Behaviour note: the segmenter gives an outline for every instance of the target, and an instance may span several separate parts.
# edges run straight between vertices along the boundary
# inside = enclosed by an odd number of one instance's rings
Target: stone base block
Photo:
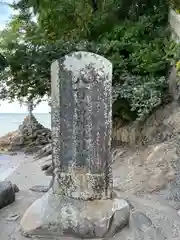
[[[65,196],[61,196],[53,194],[51,190],[42,197],[33,203],[24,215],[21,221],[22,232],[27,236],[33,235],[41,237],[53,236],[59,239],[63,236],[71,237],[88,238],[93,238],[110,237],[127,225],[129,221],[130,210],[128,204],[125,200],[116,198],[111,200],[99,200],[87,201],[77,200]]]

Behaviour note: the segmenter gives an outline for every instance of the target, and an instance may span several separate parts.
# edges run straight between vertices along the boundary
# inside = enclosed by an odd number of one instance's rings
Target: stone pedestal
[[[62,236],[84,238],[95,238],[110,237],[120,230],[128,224],[130,211],[129,206],[125,200],[116,198],[111,200],[99,200],[89,201],[77,200],[65,196],[53,194],[52,190],[47,193],[41,198],[34,202],[24,215],[21,221],[22,230],[26,236],[28,235],[46,237],[50,236],[60,240]]]

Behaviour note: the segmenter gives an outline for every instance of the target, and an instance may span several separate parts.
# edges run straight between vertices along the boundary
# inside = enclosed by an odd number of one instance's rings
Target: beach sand
[[[51,179],[51,177],[47,177],[41,170],[40,166],[40,162],[34,161],[33,156],[27,156],[22,153],[17,153],[17,155],[12,156],[5,154],[0,154],[0,180],[8,180],[15,184],[19,187],[20,191],[16,195],[16,201],[12,204],[0,210],[0,240],[26,240],[28,239],[20,235],[20,229],[20,225],[19,225],[21,218],[26,210],[35,200],[43,195],[42,193],[33,192],[29,190],[32,186],[37,185],[43,185],[48,186]],[[15,221],[10,221],[6,220],[13,215],[17,215],[20,217]]]
[[[52,178],[47,176],[41,170],[41,166],[46,163],[48,157],[45,157],[39,160],[34,159],[33,155],[26,155],[22,153],[17,153],[17,155],[9,155],[1,152],[0,157],[0,181],[8,180],[19,187],[20,191],[16,195],[16,201],[12,204],[0,210],[0,240],[27,240],[28,238],[23,237],[20,232],[20,221],[24,213],[35,200],[41,197],[45,193],[31,192],[29,189],[36,185],[48,186]],[[140,156],[138,155],[130,161],[129,155],[117,155],[117,161],[114,162],[112,170],[113,170],[114,180],[118,180],[116,185],[116,181],[114,181],[114,187],[117,185],[118,189],[115,189],[119,197],[124,198],[129,198],[132,202],[135,197],[133,194],[134,189],[139,190],[144,189],[141,183],[142,178],[142,174],[144,171],[144,166],[139,164],[138,158],[140,162]],[[168,188],[161,191],[147,194],[141,197],[141,201],[145,202],[150,200],[150,204],[156,206],[158,202],[162,203],[162,208],[169,209],[168,216],[173,219],[174,215],[180,208],[180,198],[176,199],[179,195],[180,183],[179,165],[177,171],[177,179],[169,183]],[[19,219],[9,222],[7,219],[13,215],[18,215]],[[158,168],[153,165],[152,169]],[[53,239],[48,236],[47,240]],[[158,160],[157,157],[152,159]],[[171,205],[174,209],[169,208]],[[126,189],[123,191],[124,185]],[[67,238],[60,238],[62,240]],[[70,240],[75,238],[68,238]],[[178,222],[180,221],[178,216]],[[117,239],[120,239],[117,235]],[[32,238],[36,240],[38,238]],[[140,201],[138,197],[138,201]]]

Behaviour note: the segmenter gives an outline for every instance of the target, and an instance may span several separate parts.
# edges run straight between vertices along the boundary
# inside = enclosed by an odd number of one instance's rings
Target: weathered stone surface
[[[36,159],[40,159],[41,158],[52,154],[52,143],[49,143],[47,144],[36,153]]]
[[[52,80],[51,93],[51,103],[52,109],[51,113],[52,119],[52,145],[53,149],[52,156],[55,167],[56,178],[54,186],[55,193],[66,195],[78,199],[100,199],[103,197],[111,197],[112,183],[111,168],[110,170],[111,156],[110,152],[111,142],[111,107],[112,64],[108,60],[101,56],[88,52],[74,52],[57,61],[52,64],[51,76]]]
[[[122,199],[104,200],[100,200],[88,201],[78,200],[65,196],[61,196],[53,194],[52,194],[51,190],[35,202],[33,204],[27,211],[23,217],[21,223],[22,229],[26,234],[30,235],[51,236],[55,236],[59,237],[63,235],[66,236],[73,236],[86,238],[105,237],[109,237],[114,235],[115,233],[128,224],[130,211],[129,206],[126,201]]]
[[[53,190],[44,195],[41,199],[37,200],[27,211],[23,217],[21,223],[22,229],[26,235],[52,236],[59,237],[63,235],[87,238],[107,237],[111,237],[128,223],[129,217],[129,206],[125,200],[112,198],[112,183],[111,160],[111,133],[112,123],[111,104],[112,64],[106,59],[93,53],[83,52],[76,52],[65,56],[65,57],[52,63],[52,72],[51,103],[52,109],[51,113],[52,119],[52,154],[53,186]],[[46,171],[50,169],[45,166]]]
[[[42,171],[46,171],[51,165],[51,163],[47,164],[44,164],[41,168]]]
[[[8,221],[12,221],[10,222],[15,221],[21,216],[17,214],[13,214],[11,215],[7,218],[5,219]]]
[[[30,190],[36,192],[44,192],[44,193],[48,191],[49,190],[49,186],[37,185],[36,185],[32,187],[31,186]]]
[[[50,165],[45,172],[45,175],[48,176],[53,176],[54,174],[54,169],[52,165]]]
[[[16,138],[16,137],[18,133],[19,132],[15,131],[13,132],[9,132],[7,135],[0,137],[0,152],[7,152],[9,149],[9,147],[12,141],[12,139]]]
[[[152,197],[152,199],[150,200],[145,199],[133,196],[127,194],[127,198],[133,206],[133,210],[131,211],[129,223],[128,227],[124,228],[111,239],[116,240],[172,240],[180,240],[180,219],[176,210],[171,207],[168,203],[164,204],[166,202],[157,201],[157,199]],[[121,192],[119,195],[122,196]]]
[[[19,130],[21,137],[23,146],[26,152],[29,153],[35,152],[51,141],[51,131],[38,122],[36,118],[31,114],[25,118],[22,124],[19,128]]]
[[[19,190],[19,189],[17,185],[16,184],[12,184],[13,189],[15,193],[20,191]]]
[[[0,209],[14,202],[15,200],[15,192],[12,184],[10,183],[12,182],[7,181],[4,181],[0,182]]]

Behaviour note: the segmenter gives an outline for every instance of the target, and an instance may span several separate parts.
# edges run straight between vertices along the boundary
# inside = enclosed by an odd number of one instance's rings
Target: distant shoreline
[[[0,113],[0,127],[1,125],[0,132],[0,137],[1,137],[9,133],[10,132],[16,131],[18,129],[19,125],[21,125],[25,117],[27,117],[28,113]],[[51,115],[48,113],[34,113],[34,115],[39,122],[44,126],[48,128],[51,128]]]
[[[21,113],[11,112],[13,113],[7,112],[9,113],[4,112],[0,112],[0,114],[23,114],[24,115],[29,113]],[[47,113],[38,113],[34,112],[33,114],[36,114],[34,115],[39,114],[37,115],[42,114],[49,114],[49,112]]]

